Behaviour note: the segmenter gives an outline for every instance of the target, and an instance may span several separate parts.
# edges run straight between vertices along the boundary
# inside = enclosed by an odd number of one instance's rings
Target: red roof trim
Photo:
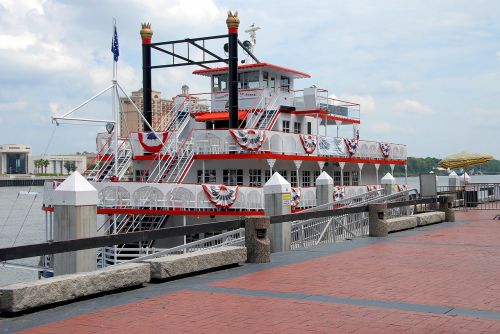
[[[302,78],[308,78],[312,77],[309,74],[295,70],[275,65],[268,63],[257,63],[255,64],[250,64],[242,65],[238,66],[238,70],[241,70],[255,68],[269,67],[275,69],[292,73]],[[196,70],[191,73],[201,75],[206,75],[223,72],[227,72],[229,67],[220,67],[218,68],[212,68],[208,69]]]

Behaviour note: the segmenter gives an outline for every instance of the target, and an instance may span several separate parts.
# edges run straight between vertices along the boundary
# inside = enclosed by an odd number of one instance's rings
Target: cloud
[[[392,133],[393,129],[393,127],[390,122],[384,121],[377,121],[373,122],[368,125],[368,129],[372,132],[376,134],[388,134]]]
[[[428,106],[424,105],[419,102],[415,100],[414,100],[407,99],[402,102],[397,104],[395,108],[397,111],[402,112],[426,114],[432,113],[434,111]]]
[[[500,51],[497,51],[496,54],[497,58],[500,59]]]
[[[342,95],[340,99],[346,101],[360,104],[361,112],[371,112],[375,110],[376,105],[373,97],[372,96],[350,95]]]
[[[389,91],[395,92],[399,92],[403,91],[404,87],[402,82],[397,80],[386,80],[381,83],[381,87]]]

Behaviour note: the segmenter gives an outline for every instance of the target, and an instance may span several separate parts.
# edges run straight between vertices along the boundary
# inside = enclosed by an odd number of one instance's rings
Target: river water
[[[43,193],[43,187],[0,187],[0,248],[43,242],[46,240],[45,235],[45,213],[41,210]],[[0,264],[0,286],[37,279],[37,271],[10,267]],[[471,182],[476,183],[500,183],[500,175],[482,175],[478,176],[471,176]],[[419,177],[408,177],[408,184],[413,188],[419,189]],[[38,262],[38,258],[30,258],[14,261],[17,263],[36,265]],[[438,186],[446,186],[448,182],[447,176],[440,176],[438,179]],[[18,194],[22,191],[38,192],[38,196]],[[406,178],[396,178],[397,184],[403,184]]]

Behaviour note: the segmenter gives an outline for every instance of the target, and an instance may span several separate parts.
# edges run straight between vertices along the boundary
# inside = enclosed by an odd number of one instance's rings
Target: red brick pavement
[[[297,293],[432,305],[484,310],[500,312],[500,222],[491,220],[491,213],[470,212],[457,218],[473,217],[474,222],[403,238],[387,239],[387,243],[373,245],[252,274],[212,284],[219,287]],[[175,333],[182,332],[215,333],[396,333],[500,333],[500,321],[480,318],[398,310],[396,306],[392,309],[296,299],[276,298],[218,292],[180,291],[75,317],[26,330],[24,333]]]
[[[21,332],[34,334],[51,333],[107,333],[111,334],[138,333],[180,333],[185,332],[208,333],[472,333],[500,333],[500,321],[464,317],[402,311],[350,305],[248,296],[203,292],[181,291],[142,301],[72,318]]]
[[[437,230],[413,237],[399,239],[399,241],[440,242],[452,243],[448,245],[391,243],[379,244],[264,271],[217,283],[211,285],[220,287],[334,296],[467,308],[500,312],[500,222],[492,220],[474,222],[466,225]],[[497,247],[479,247],[460,245],[466,243],[483,244],[483,239]],[[474,213],[476,217],[485,213]]]

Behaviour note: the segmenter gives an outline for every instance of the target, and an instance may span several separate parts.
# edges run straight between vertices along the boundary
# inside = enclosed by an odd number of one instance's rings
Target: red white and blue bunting
[[[335,186],[334,191],[334,201],[339,201],[343,199],[345,195],[345,187],[343,186]]]
[[[297,207],[300,203],[301,197],[301,192],[300,188],[296,187],[291,187],[291,207],[293,208]]]
[[[381,188],[381,186],[379,185],[367,185],[367,190],[368,192],[373,191],[380,190]]]
[[[238,186],[231,187],[223,185],[218,185],[202,184],[202,187],[207,197],[217,208],[221,208],[226,209],[232,206],[236,200],[238,192]]]
[[[355,154],[358,148],[358,140],[356,139],[350,139],[344,138],[344,142],[348,151],[351,156]]]
[[[384,158],[388,158],[390,154],[391,148],[389,143],[380,143],[380,148],[382,153],[384,157]]]
[[[141,145],[146,151],[152,153],[156,153],[160,152],[163,147],[163,145],[166,141],[168,137],[168,133],[165,132],[161,133],[162,138],[161,140],[156,136],[154,132],[148,132],[144,133],[140,132],[138,134],[138,138]]]
[[[300,137],[303,147],[306,153],[309,154],[313,153],[315,151],[317,144],[317,140],[315,136],[311,135],[307,135],[301,134]]]
[[[404,184],[401,185],[397,184],[396,187],[399,192],[405,191],[409,189],[408,185]]]
[[[247,129],[243,130],[230,130],[231,135],[240,146],[244,149],[250,151],[255,151],[259,150],[263,143],[265,139],[265,132],[261,130]]]

